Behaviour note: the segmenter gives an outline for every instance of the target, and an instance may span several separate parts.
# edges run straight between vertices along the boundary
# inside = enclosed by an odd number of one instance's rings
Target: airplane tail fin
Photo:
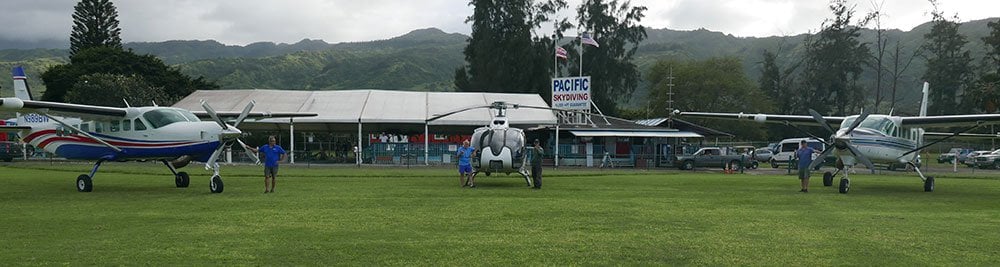
[[[919,117],[923,117],[927,116],[928,103],[929,91],[929,84],[928,82],[924,82],[922,92],[922,96],[923,94],[920,110]]]
[[[32,100],[31,92],[27,83],[27,77],[24,72],[23,67],[19,66],[15,66],[12,70],[15,97],[22,100]]]

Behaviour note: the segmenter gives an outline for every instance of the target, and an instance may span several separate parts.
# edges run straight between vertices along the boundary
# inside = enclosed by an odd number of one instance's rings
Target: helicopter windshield
[[[194,114],[186,110],[163,108],[165,109],[156,109],[148,111],[142,115],[143,117],[154,129],[164,127],[164,126],[178,122],[194,122],[201,121]]]

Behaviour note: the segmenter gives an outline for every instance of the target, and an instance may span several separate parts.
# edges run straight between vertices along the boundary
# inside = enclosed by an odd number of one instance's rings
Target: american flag
[[[555,52],[555,56],[559,58],[566,59],[568,59],[568,54],[567,50],[562,47],[557,47]]]
[[[591,37],[589,33],[583,33],[581,37],[581,42],[584,44],[593,45],[591,46],[599,47],[599,46],[598,42]]]

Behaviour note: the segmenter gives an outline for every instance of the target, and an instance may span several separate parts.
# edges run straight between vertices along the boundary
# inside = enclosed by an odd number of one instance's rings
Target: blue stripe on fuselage
[[[62,144],[57,149],[55,153],[68,159],[80,159],[95,160],[100,159],[119,160],[142,159],[170,159],[186,155],[194,156],[196,160],[203,161],[207,160],[214,151],[219,146],[219,142],[209,142],[185,146],[162,148],[135,148],[125,147],[121,153],[116,152],[110,148],[103,146],[72,144]]]

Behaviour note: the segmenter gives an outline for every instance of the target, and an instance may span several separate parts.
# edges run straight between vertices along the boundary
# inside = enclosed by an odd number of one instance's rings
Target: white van
[[[782,140],[778,145],[777,151],[771,156],[770,163],[773,168],[779,168],[781,165],[788,164],[789,160],[794,158],[795,152],[799,147],[802,140],[806,141],[808,146],[817,151],[817,153],[813,155],[813,160],[816,160],[816,158],[821,152],[825,150],[825,143],[812,138],[791,138]]]

